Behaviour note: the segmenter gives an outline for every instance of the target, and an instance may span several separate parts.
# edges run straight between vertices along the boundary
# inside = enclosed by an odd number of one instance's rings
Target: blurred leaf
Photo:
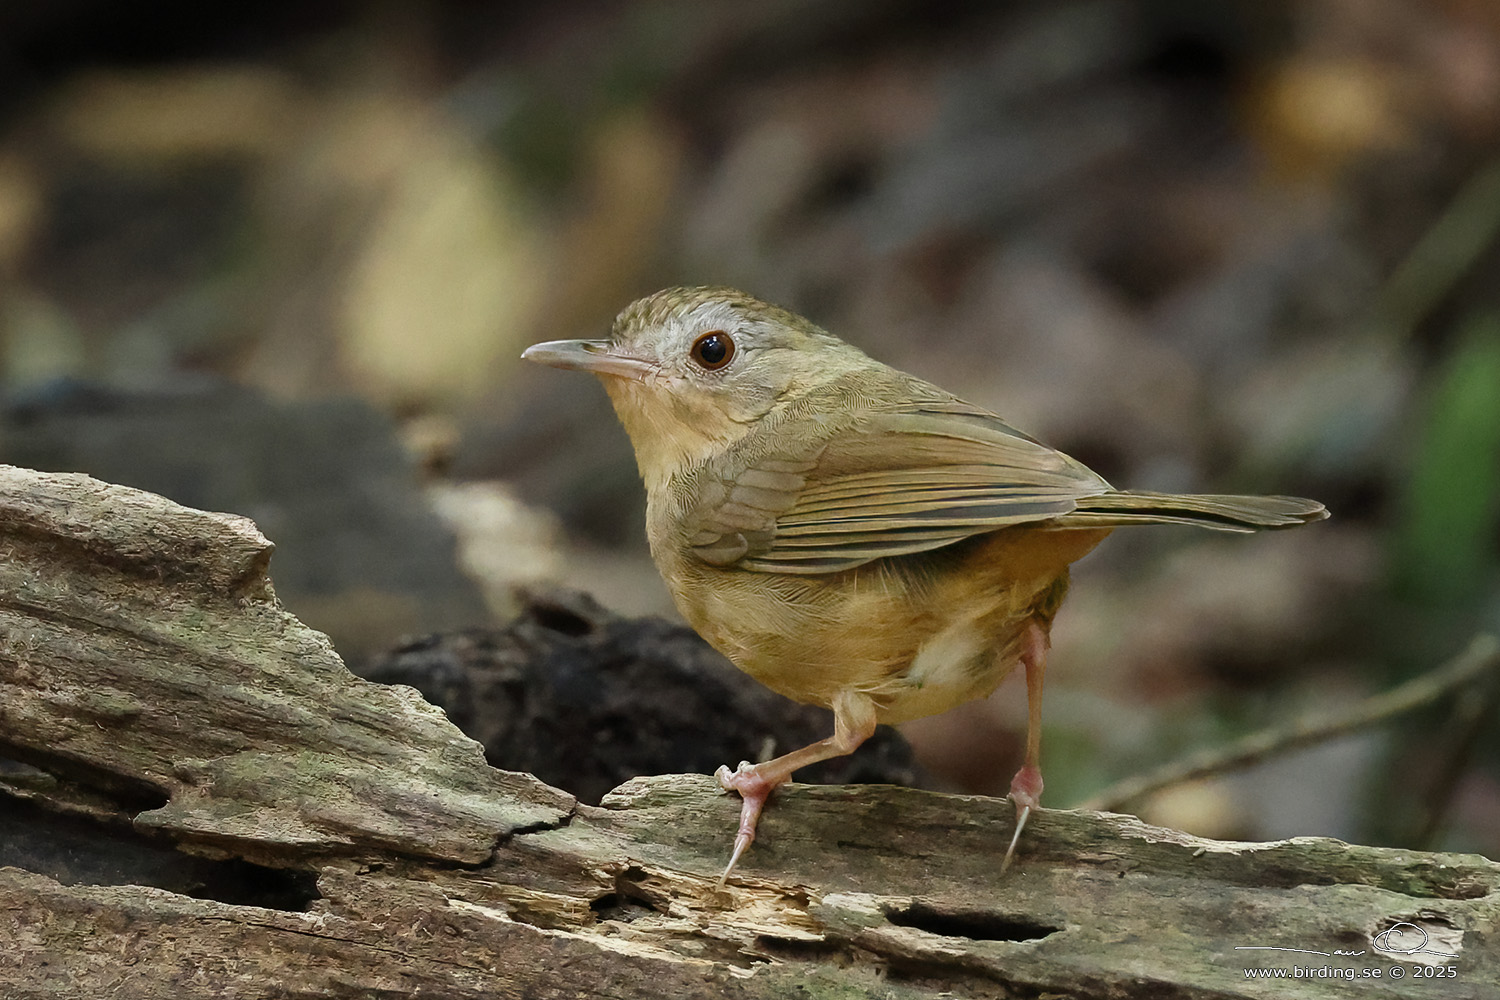
[[[1398,527],[1396,570],[1398,586],[1414,599],[1434,603],[1459,600],[1476,592],[1495,565],[1497,528],[1500,524],[1500,314],[1486,313],[1474,317],[1434,387],[1407,489],[1404,519]]]

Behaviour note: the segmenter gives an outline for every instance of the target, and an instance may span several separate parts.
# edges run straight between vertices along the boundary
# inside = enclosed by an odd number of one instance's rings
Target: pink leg
[[[1039,765],[1041,729],[1041,706],[1046,656],[1049,645],[1048,634],[1038,622],[1032,621],[1027,626],[1021,641],[1021,662],[1024,667],[1028,699],[1028,720],[1027,743],[1024,763],[1012,780],[1010,794],[1017,813],[1015,831],[1001,865],[1002,874],[1010,866],[1022,831],[1032,811],[1039,806],[1039,799],[1044,787]]]
[[[743,799],[740,822],[731,858],[719,881],[721,887],[754,839],[759,816],[771,792],[789,779],[793,771],[817,762],[851,753],[873,734],[876,724],[875,706],[867,696],[845,691],[834,702],[835,734],[831,737],[764,763],[753,765],[743,761],[733,773],[724,765],[715,773],[719,783],[727,790],[738,792]]]

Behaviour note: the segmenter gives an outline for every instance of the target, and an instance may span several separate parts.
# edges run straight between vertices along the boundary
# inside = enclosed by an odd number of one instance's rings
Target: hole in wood
[[[599,920],[630,923],[653,912],[653,909],[618,893],[608,893],[593,900],[590,904],[590,908]]]
[[[973,940],[1018,941],[1039,940],[1059,931],[1061,927],[1038,923],[1034,920],[985,911],[939,909],[923,902],[915,902],[905,907],[886,909],[886,915],[892,924],[913,928],[948,937],[960,937]]]
[[[61,783],[72,783],[94,792],[108,800],[124,812],[135,813],[161,808],[169,802],[169,795],[161,788],[135,777],[107,770],[86,761],[73,759],[59,753],[48,753],[0,741],[0,777],[7,784],[44,793]]]
[[[653,912],[666,912],[660,902],[646,886],[648,874],[640,867],[632,866],[616,875],[614,890],[591,901],[590,908],[600,920],[610,920],[629,923]]]
[[[248,905],[293,912],[306,912],[313,902],[322,898],[316,887],[317,875],[311,872],[268,868],[238,859],[214,862],[214,869],[206,874],[203,883],[186,894],[235,905]]]
[[[237,859],[215,860],[184,854],[169,845],[124,826],[61,815],[30,803],[9,800],[0,794],[0,866],[11,866],[52,878],[65,885],[146,885],[196,898],[296,912],[304,911],[319,897],[315,873],[268,868]]]

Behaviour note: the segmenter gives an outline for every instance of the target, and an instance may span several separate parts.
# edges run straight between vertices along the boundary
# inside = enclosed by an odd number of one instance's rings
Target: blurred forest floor
[[[519,350],[537,340],[601,335],[626,302],[668,284],[729,283],[798,310],[874,355],[988,407],[1129,489],[1295,493],[1327,502],[1334,519],[1294,533],[1227,539],[1173,527],[1121,532],[1075,569],[1073,595],[1058,620],[1047,693],[1048,804],[1067,805],[1157,761],[1307,712],[1345,705],[1439,665],[1500,617],[1500,7],[1486,0],[1139,0],[478,3],[269,2],[241,7],[69,0],[0,8],[0,461],[90,474],[253,517],[279,546],[272,573],[287,607],[358,658],[411,633],[505,618],[515,586],[561,580],[626,613],[673,613],[643,547],[643,498],[627,442],[594,380],[520,365]],[[1500,737],[1493,722],[1458,733],[1461,702],[1144,802],[1146,818],[1217,837],[1313,835],[1500,854]],[[1000,794],[1021,753],[1025,692],[1014,679],[988,701],[905,729],[944,786]],[[1417,843],[1423,809],[1443,815],[1436,841]],[[1473,752],[1438,804],[1423,795]]]

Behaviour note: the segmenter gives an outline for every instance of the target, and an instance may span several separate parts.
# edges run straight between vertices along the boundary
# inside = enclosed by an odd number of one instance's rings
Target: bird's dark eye
[[[690,353],[693,360],[706,370],[713,371],[721,369],[729,363],[735,352],[734,342],[726,332],[717,330],[705,333],[694,342]]]

